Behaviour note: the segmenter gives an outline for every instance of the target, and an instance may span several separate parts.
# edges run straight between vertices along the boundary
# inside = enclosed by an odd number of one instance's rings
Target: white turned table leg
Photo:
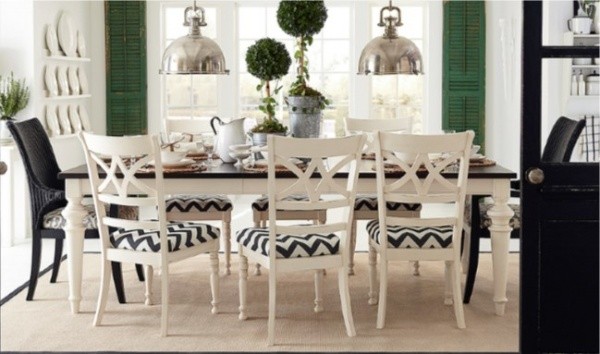
[[[62,214],[66,220],[66,224],[64,228],[66,239],[67,262],[69,286],[69,299],[71,306],[71,311],[74,315],[80,311],[82,276],[84,237],[85,228],[83,224],[83,219],[87,213],[81,203],[82,197],[79,187],[79,180],[67,180],[66,185],[66,198],[68,203]]]
[[[494,182],[494,188],[492,196],[494,200],[494,206],[487,212],[493,224],[489,228],[491,240],[494,289],[494,295],[493,300],[495,304],[495,311],[497,315],[503,316],[505,312],[505,306],[508,301],[506,296],[507,278],[508,256],[508,249],[511,229],[509,222],[514,213],[508,205],[508,201],[510,196],[510,187],[509,180],[499,180]]]

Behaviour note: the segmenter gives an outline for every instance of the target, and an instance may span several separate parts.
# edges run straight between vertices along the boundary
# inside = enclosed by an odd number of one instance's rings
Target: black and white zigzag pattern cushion
[[[321,234],[310,234],[304,236],[276,235],[276,258],[286,258],[309,257],[338,254],[339,249],[340,238],[334,234],[325,235]],[[257,251],[266,256],[269,256],[269,231],[265,228],[247,228],[237,232],[237,242],[253,251]]]
[[[42,225],[44,229],[62,229],[66,224],[66,219],[63,217],[62,212],[65,208],[58,208],[44,215]],[[89,205],[84,205],[85,210],[87,214],[83,217],[83,224],[86,229],[97,229],[97,220],[96,215],[95,208],[93,204]]]
[[[488,228],[492,225],[491,219],[488,214],[488,212],[493,206],[493,199],[487,197],[480,199],[479,203],[480,213],[480,229]],[[513,210],[514,214],[509,221],[509,226],[514,229],[520,229],[521,225],[521,216],[520,205],[518,202],[514,203],[509,201],[508,206]],[[471,206],[472,198],[466,198],[465,204],[464,219],[467,226],[469,226],[472,224],[471,219]]]
[[[66,224],[66,219],[63,217],[62,212],[65,208],[58,208],[44,215],[42,227],[45,229],[63,229]],[[87,205],[83,205],[87,214],[83,217],[83,224],[85,228],[89,230],[93,229],[97,229],[97,219],[94,204],[89,204]],[[138,217],[138,211],[137,207],[127,206],[118,206],[118,217],[123,219],[136,220]],[[106,212],[109,213],[109,206],[105,205]]]
[[[226,195],[176,195],[166,200],[166,211],[169,212],[175,211],[184,212],[216,212],[214,211],[223,212],[234,209],[231,201]]]
[[[414,227],[392,226],[387,226],[388,245],[394,248],[448,248],[452,243],[453,226],[423,227]],[[373,220],[368,222],[367,227],[367,231],[371,239],[380,244],[380,229],[378,220]]]
[[[258,198],[253,202],[251,206],[254,211],[261,211],[259,212],[267,211],[269,207],[269,203],[268,196],[263,196]],[[308,196],[304,195],[292,195],[287,197],[286,197],[282,200],[289,201],[309,201]]]
[[[357,194],[354,205],[354,211],[376,211],[378,208],[378,201],[376,195],[366,194]],[[406,211],[420,211],[423,205],[416,203],[415,204],[405,203],[387,202],[386,205],[388,210],[397,211],[405,210]]]
[[[168,251],[172,252],[202,244],[219,238],[220,230],[216,227],[207,224],[190,222],[178,222],[167,225]],[[159,252],[161,247],[159,234],[159,230],[149,230],[136,229],[132,230],[120,230],[112,233],[110,237],[111,244],[116,248],[120,249],[133,250],[147,252]]]

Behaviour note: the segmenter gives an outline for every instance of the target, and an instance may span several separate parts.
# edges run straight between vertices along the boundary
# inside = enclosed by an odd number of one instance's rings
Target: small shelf
[[[66,96],[49,96],[48,91],[44,91],[45,95],[45,98],[51,100],[70,100],[79,99],[90,98],[91,96],[91,94],[72,95]]]
[[[61,140],[66,139],[73,138],[77,137],[77,133],[73,133],[69,134],[59,135],[52,136],[50,137],[51,141],[53,139],[57,140]]]
[[[573,34],[573,37],[576,38],[600,38],[600,34]]]
[[[600,67],[600,64],[573,64],[572,67],[574,69],[578,68],[583,69],[595,69]]]
[[[569,98],[572,99],[600,99],[600,95],[570,95]]]
[[[51,60],[63,61],[74,62],[90,62],[91,60],[90,58],[84,57],[86,58],[78,57],[72,57],[61,55],[50,55],[50,52],[47,50],[45,50],[45,58]]]

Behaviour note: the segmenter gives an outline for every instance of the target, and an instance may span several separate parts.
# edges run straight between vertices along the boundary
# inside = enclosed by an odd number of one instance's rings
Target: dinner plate
[[[86,46],[84,37],[81,31],[77,31],[77,51],[79,54],[79,56],[83,58],[86,57]]]
[[[80,87],[78,78],[77,73],[77,67],[71,65],[68,69],[68,80],[72,95],[79,95],[80,93]]]
[[[61,134],[61,132],[57,114],[56,111],[56,105],[49,105],[47,106],[46,107],[46,124],[50,132],[50,136],[56,136]]]
[[[90,122],[88,113],[86,107],[82,105],[78,105],[78,111],[80,119],[80,121],[82,125],[82,130],[87,131],[91,131],[91,122]]]
[[[68,106],[65,104],[61,104],[63,105],[59,105],[58,111],[58,115],[60,126],[62,130],[63,134],[72,134],[73,132],[69,118],[68,110]]]
[[[61,55],[59,47],[57,35],[56,30],[53,25],[48,24],[47,26],[46,35],[45,40],[46,38],[46,44],[50,53],[50,55],[55,56]]]
[[[165,169],[169,169],[185,167],[195,163],[195,161],[191,159],[187,158],[185,158],[177,162],[171,163],[163,163],[163,168]]]
[[[81,94],[89,94],[89,86],[87,78],[87,74],[86,76],[85,71],[81,66],[77,70],[79,82],[80,90],[81,90]]]
[[[49,93],[49,97],[55,97],[59,95],[56,73],[56,66],[51,64],[49,64],[46,66],[44,79],[46,87]]]
[[[67,75],[67,67],[64,65],[59,65],[58,68],[57,73],[58,85],[60,89],[60,92],[61,96],[68,96],[70,93],[69,89],[69,85]]]
[[[482,160],[486,158],[484,155],[478,153],[478,154],[471,155],[470,159],[471,161],[475,161]]]
[[[268,160],[264,159],[259,159],[261,160],[256,160],[254,163],[255,166],[268,166]],[[303,163],[300,159],[294,158],[290,158],[290,160],[289,161],[296,165],[298,165]]]
[[[72,57],[76,57],[76,51],[77,47],[75,30],[71,16],[67,12],[63,12],[59,20],[58,27],[58,39],[60,46],[67,56]]]
[[[82,129],[82,123],[80,119],[80,117],[77,110],[77,105],[73,104],[72,103],[69,107],[69,112],[68,110],[69,115],[69,119],[72,127],[75,133],[80,132]]]

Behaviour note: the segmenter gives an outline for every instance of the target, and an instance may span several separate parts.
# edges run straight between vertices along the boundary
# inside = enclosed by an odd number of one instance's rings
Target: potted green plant
[[[254,145],[262,145],[266,144],[266,135],[272,133],[285,135],[288,128],[281,123],[275,116],[275,111],[277,104],[277,100],[272,96],[278,94],[282,88],[279,84],[279,79],[288,73],[289,68],[291,64],[291,59],[288,52],[282,43],[270,38],[264,38],[256,41],[253,45],[248,48],[245,58],[248,72],[260,80],[256,88],[262,95],[261,103],[258,108],[262,112],[266,114],[265,119],[253,128],[250,133],[252,137]],[[275,80],[274,88],[270,83]]]
[[[328,16],[324,1],[309,1],[280,1],[277,13],[277,18],[280,28],[286,33],[296,38],[296,49],[294,56],[297,66],[296,79],[291,85],[286,101],[288,108],[292,135],[296,137],[319,137],[322,116],[321,112],[330,102],[317,90],[308,85],[309,77],[308,62],[306,55],[308,48],[313,42],[313,36],[321,31]]]
[[[11,72],[10,77],[3,78],[0,74],[0,141],[4,142],[12,139],[6,125],[6,121],[14,119],[16,114],[27,106],[29,98],[29,88],[26,86],[25,79],[19,80],[14,79],[13,73]]]

